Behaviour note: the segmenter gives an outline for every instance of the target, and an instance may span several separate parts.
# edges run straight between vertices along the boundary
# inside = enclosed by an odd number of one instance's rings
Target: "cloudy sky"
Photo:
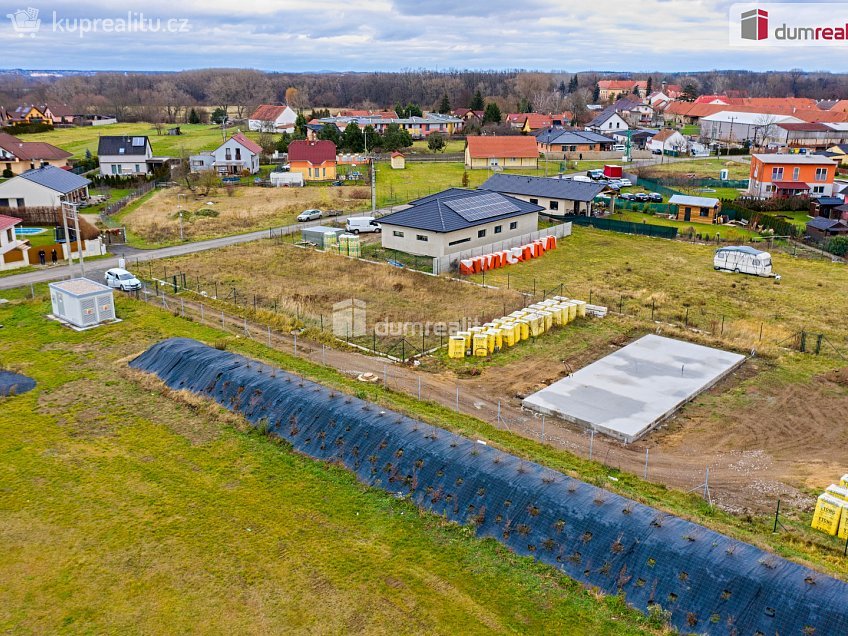
[[[592,0],[329,0],[181,0],[147,0],[142,3],[119,3],[94,0],[44,2],[40,0],[0,0],[0,67],[105,70],[174,70],[210,67],[234,67],[289,71],[479,68],[494,69],[673,71],[721,69],[780,70],[797,67],[809,70],[848,71],[845,44],[833,48],[756,46],[730,47],[728,31],[729,2],[702,0],[631,0],[615,2]],[[21,10],[37,9],[40,28],[32,34],[33,24]],[[131,31],[121,30],[127,19],[132,10]],[[24,30],[15,32],[13,22]],[[109,25],[94,20],[112,20]]]

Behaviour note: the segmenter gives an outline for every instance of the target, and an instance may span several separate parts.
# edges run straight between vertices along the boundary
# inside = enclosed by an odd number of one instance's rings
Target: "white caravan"
[[[771,255],[767,252],[761,251],[749,246],[729,246],[717,249],[714,258],[714,269],[719,270],[732,271],[738,273],[743,273],[767,277],[773,277]]]

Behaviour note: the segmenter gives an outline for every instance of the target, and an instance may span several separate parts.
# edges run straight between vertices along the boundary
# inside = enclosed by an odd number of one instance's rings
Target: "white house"
[[[247,138],[240,132],[233,135],[225,142],[212,152],[214,159],[212,166],[218,174],[228,174],[235,175],[247,172],[254,174],[259,173],[259,161],[262,149],[257,143]]]
[[[262,104],[253,112],[248,121],[248,129],[252,131],[279,132],[292,132],[296,121],[297,115],[293,109],[286,105],[276,105]]]
[[[146,175],[152,171],[149,161],[153,158],[153,154],[149,139],[145,136],[100,136],[98,147],[98,156],[101,175],[133,176]]]
[[[666,128],[660,131],[648,141],[647,148],[655,154],[664,154],[668,153],[675,154],[684,154],[688,152],[689,144],[688,140],[678,131]]]
[[[78,203],[89,198],[88,190],[89,180],[73,173],[53,166],[46,166],[33,170],[27,171],[0,184],[0,207],[16,208],[31,207],[45,207],[56,208],[61,206],[62,201]]]
[[[538,212],[544,209],[539,205],[494,192],[452,188],[412,202],[408,208],[380,218],[382,247],[413,254],[437,257],[496,243],[533,232],[538,231]]]
[[[0,270],[13,268],[14,267],[25,266],[29,264],[26,251],[28,247],[28,244],[16,238],[15,228],[22,220],[18,218],[4,215],[0,215]]]
[[[629,129],[627,121],[611,106],[602,111],[591,121],[586,125],[585,130],[600,133],[608,133],[620,131],[625,131]]]

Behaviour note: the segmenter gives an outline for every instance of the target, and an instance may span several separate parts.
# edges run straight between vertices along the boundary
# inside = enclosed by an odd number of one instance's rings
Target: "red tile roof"
[[[0,215],[0,231],[7,229],[17,224],[22,222],[22,219],[14,217],[4,215]]]
[[[661,130],[655,135],[650,139],[653,141],[664,141],[668,139],[674,135],[677,131],[670,129],[666,128]]]
[[[336,146],[332,141],[324,140],[314,141],[296,140],[289,143],[288,156],[290,162],[297,161],[306,161],[312,164],[320,164],[324,162],[336,160]]]
[[[285,105],[278,105],[260,104],[250,117],[251,120],[268,121],[275,121],[288,107]]]
[[[256,154],[261,154],[263,150],[261,146],[257,143],[251,140],[246,137],[241,133],[237,133],[233,135],[232,134],[231,138],[250,151]]]
[[[66,159],[72,156],[72,153],[67,152],[51,144],[44,142],[25,142],[18,138],[5,133],[0,133],[0,147],[13,155],[22,161],[47,160],[57,160]]]
[[[806,122],[802,123],[778,123],[777,126],[786,130],[792,131],[811,132],[832,132],[832,129],[820,123],[809,123]]]
[[[795,181],[776,181],[772,183],[775,187],[784,189],[807,190],[811,189],[809,185],[803,182]]]
[[[647,88],[647,80],[601,80],[597,83],[601,90],[620,90],[631,91],[635,85],[641,88]]]
[[[509,157],[524,158],[538,157],[539,153],[536,144],[536,138],[531,136],[515,135],[517,136],[470,136],[466,139],[470,157],[475,158],[505,158]]]

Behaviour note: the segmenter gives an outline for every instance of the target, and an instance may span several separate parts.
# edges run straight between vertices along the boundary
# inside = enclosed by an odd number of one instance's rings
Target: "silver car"
[[[298,222],[302,222],[321,219],[323,215],[322,211],[318,209],[307,209],[297,216],[296,219]]]
[[[133,291],[141,289],[141,282],[135,276],[125,269],[119,268],[113,268],[106,271],[105,276],[105,284],[111,288],[116,288],[125,291]]]

